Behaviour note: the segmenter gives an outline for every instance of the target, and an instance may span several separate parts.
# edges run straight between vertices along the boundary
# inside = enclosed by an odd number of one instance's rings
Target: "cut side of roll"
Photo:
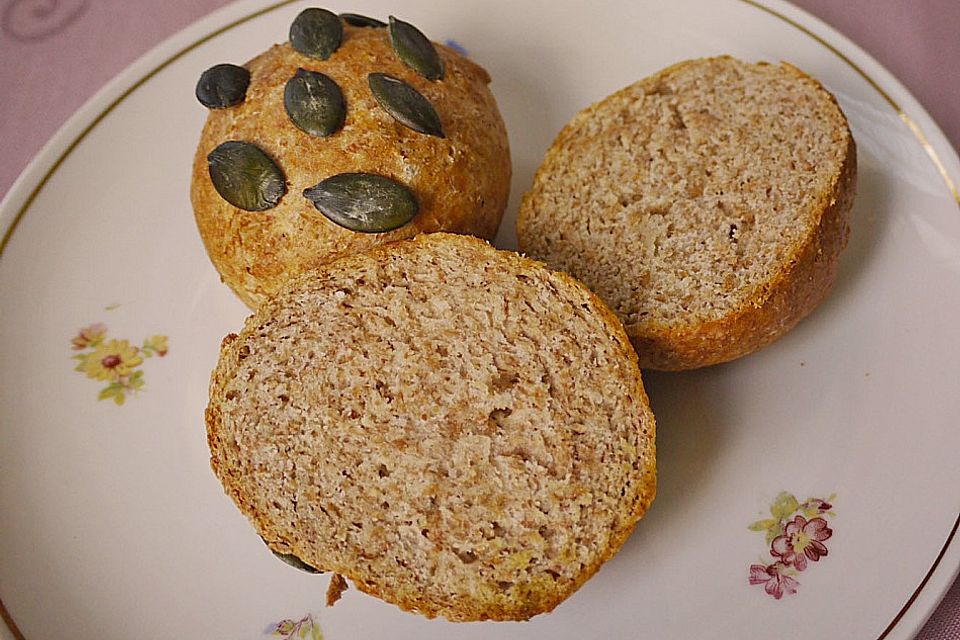
[[[634,352],[618,320],[594,294],[568,276],[474,238],[434,233],[341,259],[291,280],[247,321],[241,333],[226,336],[212,380],[206,417],[212,466],[228,494],[275,552],[293,555],[312,567],[344,576],[359,589],[412,612],[456,620],[522,620],[554,608],[578,588],[621,547],[654,498],[655,489],[655,426]]]
[[[822,301],[835,278],[839,256],[847,241],[856,180],[856,148],[846,120],[834,97],[817,81],[789,64],[746,63],[726,56],[683,62],[627,87],[577,114],[552,143],[518,214],[518,236],[521,250],[584,281],[618,314],[638,352],[642,368],[689,369],[731,360],[760,349],[783,335]]]

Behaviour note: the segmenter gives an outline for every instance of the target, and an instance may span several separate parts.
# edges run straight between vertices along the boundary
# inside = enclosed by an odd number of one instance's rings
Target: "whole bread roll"
[[[190,192],[197,224],[208,254],[224,282],[252,309],[276,290],[286,278],[344,255],[425,232],[446,231],[493,238],[508,200],[511,168],[506,129],[488,85],[491,79],[483,68],[449,47],[434,44],[444,69],[443,78],[431,81],[404,63],[393,48],[387,28],[362,28],[344,24],[342,43],[325,61],[301,54],[288,43],[276,45],[246,64],[250,77],[244,100],[236,105],[211,109],[196,151]],[[419,202],[419,211],[409,223],[385,233],[362,233],[336,224],[319,211],[303,192],[326,179],[344,173],[366,173],[385,177],[407,187]],[[211,179],[208,155],[228,140],[256,145],[282,172],[286,188],[277,205],[257,212],[234,206],[219,193]],[[293,123],[284,106],[285,86],[300,70],[323,73],[340,87],[347,110],[342,126],[329,136],[310,135]],[[441,124],[443,137],[420,132],[398,121],[376,99],[370,88],[369,74],[385,74],[409,84],[431,104]]]
[[[230,496],[274,552],[296,557],[307,565],[348,578],[359,589],[408,610],[457,621],[522,620],[552,609],[576,590],[620,548],[655,496],[655,426],[633,350],[616,317],[584,286],[533,261],[470,237],[432,233],[341,259],[292,279],[250,317],[240,333],[226,336],[212,380],[206,418],[212,467]],[[336,597],[344,586],[331,583]]]
[[[707,366],[747,355],[779,338],[816,307],[829,291],[849,234],[848,217],[855,194],[857,151],[845,117],[835,99],[819,82],[789,64],[746,63],[729,57],[685,61],[625,88],[582,111],[558,134],[521,205],[517,227],[520,249],[556,268],[565,270],[591,287],[620,317],[637,350],[642,367],[672,370]]]

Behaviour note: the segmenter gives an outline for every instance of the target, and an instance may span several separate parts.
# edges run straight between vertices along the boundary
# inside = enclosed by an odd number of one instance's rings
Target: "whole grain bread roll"
[[[434,233],[341,259],[291,280],[247,321],[241,333],[226,336],[212,380],[206,419],[212,467],[228,494],[275,552],[294,555],[308,565],[346,577],[359,589],[412,612],[459,621],[524,619],[550,610],[576,590],[619,549],[653,500],[655,489],[655,425],[632,348],[616,317],[584,286],[533,261],[473,238]]]
[[[434,43],[445,70],[442,80],[429,80],[403,62],[394,50],[386,28],[358,28],[345,23],[342,44],[324,61],[298,53],[289,43],[274,46],[245,65],[251,75],[243,102],[228,107],[211,109],[196,151],[190,192],[197,224],[208,254],[224,281],[251,309],[279,288],[284,279],[332,259],[425,232],[444,231],[474,235],[489,239],[495,235],[508,199],[511,169],[506,129],[488,85],[491,78],[482,67],[448,47]],[[408,224],[386,233],[359,233],[329,221],[302,192],[333,175],[358,172],[380,175],[407,186],[419,202],[419,212]],[[234,206],[221,197],[210,178],[208,154],[227,140],[253,144],[274,161],[284,175],[287,189],[277,205],[262,211],[249,211]],[[341,87],[347,114],[341,128],[327,138],[307,134],[292,122],[284,107],[285,85],[301,69],[325,74]],[[431,103],[440,121],[444,137],[422,133],[400,123],[374,98],[367,76],[380,72],[408,83]]]
[[[517,227],[520,249],[584,281],[618,314],[637,350],[642,367],[671,370],[696,368],[731,360],[758,350],[783,335],[822,301],[835,278],[839,255],[847,242],[856,178],[856,150],[847,122],[834,97],[815,80],[789,64],[746,63],[729,57],[685,61],[625,88],[577,114],[553,142],[520,209]]]

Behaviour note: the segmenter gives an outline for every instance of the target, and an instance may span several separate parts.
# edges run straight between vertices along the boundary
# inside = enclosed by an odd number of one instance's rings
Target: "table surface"
[[[3,0],[0,4],[0,132],[4,154],[0,155],[0,195],[5,194],[21,171],[44,144],[87,99],[136,58],[172,34],[228,2],[224,0],[152,0],[148,2],[121,0]],[[826,21],[870,53],[908,88],[940,126],[955,149],[960,146],[960,47],[955,31],[960,22],[960,3],[956,0],[795,0],[795,4]],[[919,634],[917,640],[960,640],[960,579]]]

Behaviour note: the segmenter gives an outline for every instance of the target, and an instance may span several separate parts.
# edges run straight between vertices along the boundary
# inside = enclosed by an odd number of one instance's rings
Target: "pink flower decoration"
[[[767,566],[756,564],[750,566],[749,581],[751,585],[763,584],[766,592],[778,600],[785,594],[790,595],[795,594],[799,585],[798,581],[791,577],[784,574],[785,564],[781,562],[776,562]]]
[[[804,571],[807,566],[807,560],[818,561],[823,556],[827,555],[828,551],[823,542],[832,536],[832,531],[823,518],[817,517],[807,521],[802,515],[796,515],[794,519],[786,523],[783,534],[773,539],[770,554],[787,566],[791,565],[798,571]]]

